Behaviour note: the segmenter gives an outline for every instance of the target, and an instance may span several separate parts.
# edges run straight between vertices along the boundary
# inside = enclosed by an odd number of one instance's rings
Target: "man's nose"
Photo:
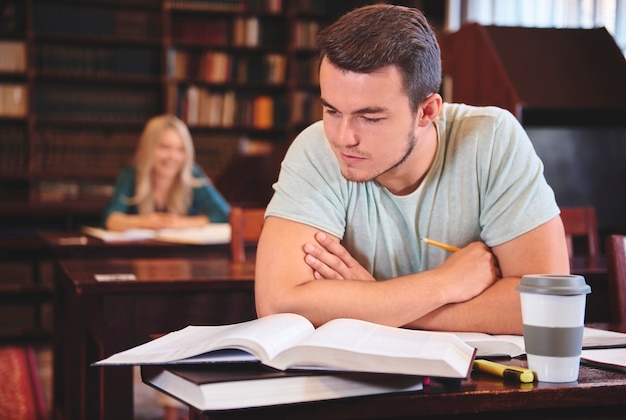
[[[344,146],[353,146],[358,144],[358,139],[357,134],[354,128],[353,123],[350,118],[343,118],[339,125],[337,136],[337,142]]]

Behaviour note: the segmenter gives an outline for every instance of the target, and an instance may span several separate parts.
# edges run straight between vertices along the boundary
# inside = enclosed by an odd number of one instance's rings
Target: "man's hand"
[[[439,267],[432,271],[441,277],[435,282],[445,288],[445,292],[448,297],[449,302],[460,303],[471,299],[477,296],[493,284],[501,277],[501,273],[497,263],[497,259],[488,247],[483,242],[473,242],[458,251],[452,253],[448,259]]]
[[[317,244],[311,243],[304,244],[305,261],[313,270],[315,279],[345,279],[371,281],[375,281],[371,274],[361,266],[339,242],[337,239],[323,232],[317,232],[315,236]]]

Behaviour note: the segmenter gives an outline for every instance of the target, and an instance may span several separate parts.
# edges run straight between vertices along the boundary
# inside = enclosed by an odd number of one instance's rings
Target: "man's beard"
[[[418,140],[413,130],[411,130],[408,135],[407,147],[402,157],[395,163],[389,167],[375,174],[371,174],[360,177],[352,177],[342,168],[341,172],[344,178],[350,181],[355,182],[361,183],[368,182],[375,179],[388,172],[398,167],[404,163],[408,158],[414,150]]]

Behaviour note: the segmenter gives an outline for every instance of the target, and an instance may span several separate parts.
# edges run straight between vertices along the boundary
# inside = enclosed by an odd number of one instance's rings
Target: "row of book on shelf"
[[[232,18],[225,16],[186,16],[173,19],[171,26],[172,43],[177,44],[190,43],[194,45],[215,45],[235,47],[283,46],[287,37],[285,25],[280,17],[237,16]]]
[[[16,83],[0,83],[0,116],[13,117],[26,117],[28,110],[28,90],[26,84]]]
[[[321,27],[318,20],[310,19],[298,19],[294,21],[290,34],[288,34],[285,22],[272,17],[238,16],[233,18],[216,16],[200,18],[202,17],[194,17],[176,18],[172,23],[172,39],[175,44],[189,42],[193,43],[202,42],[203,44],[241,47],[278,46],[285,46],[286,41],[290,39],[294,48],[305,49],[316,48],[316,36]]]
[[[13,126],[8,126],[0,127],[0,170],[6,170],[25,171],[27,168],[26,164],[27,150],[27,144],[25,127]]]
[[[192,52],[178,49],[171,49],[168,53],[168,75],[178,79],[197,79],[212,83],[238,82],[236,83],[259,82],[273,84],[284,83],[286,74],[286,58],[284,54],[272,53],[259,56],[246,56],[219,51]]]
[[[190,85],[180,91],[178,101],[178,114],[189,126],[216,127],[220,128],[247,127],[258,129],[282,128],[287,123],[302,125],[317,121],[322,118],[322,107],[320,103],[318,93],[305,90],[299,90],[291,93],[289,107],[285,103],[286,99],[283,94],[269,95],[242,95],[230,89],[226,90],[217,90],[195,85]]]
[[[33,28],[36,34],[53,34],[132,38],[138,40],[151,40],[158,39],[162,34],[161,16],[158,11],[140,10],[106,7],[99,7],[94,3],[90,5],[83,2],[62,4],[47,2],[35,2],[32,7],[33,13]]]
[[[336,319],[316,328],[305,318],[296,314],[282,313],[236,324],[213,326],[189,326],[96,362],[93,366],[141,365],[143,378],[145,382],[201,410],[225,410],[397,392],[413,392],[423,390],[425,379],[442,378],[464,379],[468,377],[476,357],[517,357],[525,354],[523,337],[515,335],[496,335],[415,330],[391,327],[354,319]],[[589,328],[584,328],[582,361],[607,368],[626,370],[626,334]]]
[[[230,12],[260,12],[277,14],[282,12],[284,8],[283,0],[169,0],[170,8],[177,10],[200,10]],[[297,13],[315,13],[322,14],[326,12],[326,0],[296,0],[292,5]]]
[[[79,86],[68,84],[41,84],[35,92],[34,99],[35,112],[42,117],[81,120],[104,120],[138,122],[143,122],[160,112],[160,92],[152,87],[125,87],[94,85],[83,85]]]
[[[67,168],[99,170],[113,173],[131,161],[139,137],[139,133],[132,132],[104,130],[99,131],[95,130],[40,128],[35,133],[35,144],[36,150],[34,160],[38,168],[45,170],[50,169],[60,169]]]
[[[8,40],[0,41],[0,72],[17,73],[26,72],[26,46],[24,41]]]
[[[270,129],[276,126],[284,125],[284,118],[285,110],[281,108],[283,104],[280,97],[265,95],[240,95],[233,90],[217,91],[195,85],[190,85],[180,94],[180,114],[183,120],[190,126],[202,126],[227,128],[237,126],[242,126],[260,129]]]
[[[38,71],[49,71],[72,74],[99,74],[144,75],[159,75],[161,67],[161,52],[159,48],[150,48],[126,46],[101,46],[67,45],[43,43],[35,47],[35,66]]]
[[[241,12],[245,11],[252,12],[281,13],[283,9],[283,0],[169,0],[170,8],[178,10],[200,10],[211,11],[234,12]]]

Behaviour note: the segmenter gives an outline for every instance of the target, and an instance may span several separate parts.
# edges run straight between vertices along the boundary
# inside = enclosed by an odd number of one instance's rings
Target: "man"
[[[307,128],[295,139],[285,157],[273,197],[267,208],[266,221],[257,251],[256,300],[259,317],[278,312],[295,312],[308,317],[316,326],[339,317],[357,318],[388,325],[441,330],[471,330],[492,333],[522,333],[519,293],[514,289],[521,276],[528,273],[570,273],[562,223],[553,193],[543,177],[543,167],[522,127],[510,113],[493,107],[480,108],[443,103],[438,91],[441,80],[440,53],[434,34],[420,11],[399,6],[375,5],[354,10],[320,33],[318,40],[321,52],[320,81],[323,120]],[[424,236],[462,249],[452,252],[424,243]]]

